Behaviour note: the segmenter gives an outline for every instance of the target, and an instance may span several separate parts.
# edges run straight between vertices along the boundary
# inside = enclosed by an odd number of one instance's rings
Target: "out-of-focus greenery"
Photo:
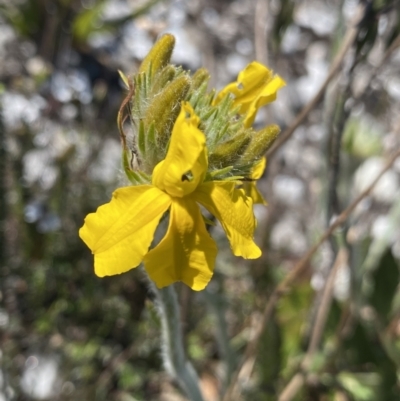
[[[106,0],[81,1],[73,0],[0,2],[0,36],[10,28],[15,36],[3,50],[0,71],[2,82],[0,132],[0,264],[1,294],[0,327],[1,370],[0,393],[12,400],[40,399],[33,385],[27,385],[29,372],[35,374],[50,360],[56,361],[57,377],[45,400],[98,400],[119,401],[185,399],[163,371],[157,313],[143,273],[139,268],[121,276],[98,279],[93,273],[92,256],[76,234],[86,214],[108,201],[113,190],[125,182],[119,160],[116,115],[125,92],[118,76],[117,43],[123,39],[125,24],[138,20],[153,39],[162,29],[149,17],[156,7],[181,7],[187,14],[190,31],[215,70],[226,68],[225,57],[241,37],[213,36],[203,19],[214,8],[227,25],[235,7],[247,9],[252,18],[232,21],[252,40],[254,1],[214,3],[200,0],[198,8],[167,0],[130,2],[131,11],[120,18],[103,19]],[[400,333],[399,253],[393,248],[400,225],[400,199],[398,195],[382,202],[373,197],[345,224],[342,234],[349,258],[341,273],[348,279],[336,284],[336,291],[349,286],[347,296],[332,299],[320,346],[314,356],[304,385],[293,399],[299,401],[399,401]],[[306,133],[318,121],[324,121],[324,143],[314,145],[323,156],[324,166],[315,170],[307,188],[314,213],[300,229],[308,248],[325,228],[324,223],[345,208],[354,195],[354,176],[362,163],[387,154],[389,133],[398,117],[399,103],[389,99],[385,78],[376,81],[360,94],[354,91],[355,82],[364,70],[371,71],[372,49],[385,51],[399,37],[400,21],[398,1],[368,2],[368,9],[353,48],[354,57],[343,70],[344,80],[331,89],[304,126]],[[228,243],[219,238],[220,260],[209,291],[199,296],[178,284],[186,349],[197,370],[210,401],[217,400],[252,336],[252,321],[257,320],[272,291],[300,257],[289,247],[294,238],[284,237],[278,247],[272,245],[273,229],[289,211],[271,191],[268,195],[268,225],[259,223],[263,259],[247,264],[230,256]],[[321,294],[313,280],[323,258],[322,251],[287,293],[283,294],[262,337],[255,372],[244,392],[244,399],[254,401],[274,401],[300,368],[314,327]],[[317,35],[306,26],[295,26],[299,2],[281,1],[271,2],[270,38],[275,70],[291,84],[304,73],[306,46],[288,55],[280,51],[286,32],[294,27],[310,45],[323,43],[328,53],[340,46],[343,30]],[[300,176],[305,165],[290,169],[286,156],[278,155],[269,162],[271,171],[263,182],[271,183],[280,174]],[[286,97],[289,106],[274,111],[276,121],[286,128],[299,108]],[[333,238],[327,245],[330,264],[321,274],[323,283],[341,245]],[[106,32],[112,37],[111,44],[100,50],[91,43],[94,35]],[[306,198],[292,205],[293,216],[310,213]],[[372,234],[371,227],[378,217],[386,219],[379,236]],[[343,28],[342,2],[336,1],[331,4],[340,15],[338,24]],[[389,71],[399,71],[398,62],[388,59],[385,65]],[[140,60],[128,55],[124,60],[134,70]],[[68,80],[68,98],[58,92]],[[292,156],[304,156],[304,147],[298,146]],[[81,91],[86,84],[90,98]],[[321,188],[314,197],[312,188]]]

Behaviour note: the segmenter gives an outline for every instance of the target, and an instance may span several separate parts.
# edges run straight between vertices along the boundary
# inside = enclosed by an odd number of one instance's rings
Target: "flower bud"
[[[166,65],[160,72],[156,78],[150,92],[150,97],[156,95],[169,83],[174,79],[177,72],[175,67],[171,65]]]
[[[254,132],[249,145],[241,158],[242,164],[251,163],[255,160],[259,160],[266,152],[272,145],[279,133],[281,129],[276,125],[269,125],[261,130]]]
[[[166,149],[172,130],[173,125],[180,111],[180,104],[185,98],[189,90],[191,82],[189,76],[182,76],[175,79],[166,86],[158,95],[154,96],[147,108],[144,120],[144,124],[146,135],[146,159],[149,155],[149,149],[157,149],[153,156],[157,159],[150,162],[158,162],[164,158]]]
[[[142,62],[139,69],[139,73],[143,72],[148,73],[151,78],[152,78],[170,62],[171,57],[175,43],[175,39],[173,35],[169,34],[165,34],[154,44],[152,48],[148,54]]]
[[[192,77],[192,83],[191,90],[195,91],[195,90],[199,89],[202,85],[210,79],[210,75],[206,68],[201,68],[195,72]]]

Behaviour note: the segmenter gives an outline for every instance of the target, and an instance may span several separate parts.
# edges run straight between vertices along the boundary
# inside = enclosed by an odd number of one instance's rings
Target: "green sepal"
[[[156,147],[156,134],[155,125],[153,121],[148,127],[146,132],[145,133],[145,146],[146,152],[144,157],[144,161],[146,165],[155,167],[153,166],[158,162],[156,159],[157,148]]]
[[[151,183],[151,176],[142,171],[138,170],[132,170],[128,158],[128,154],[127,150],[125,150],[122,155],[123,165],[124,171],[127,177],[132,184],[136,185],[140,185],[147,184]]]
[[[135,185],[141,184],[142,182],[139,175],[134,171],[131,169],[129,164],[127,151],[124,149],[122,153],[123,166],[124,170],[125,173],[130,182]]]
[[[218,111],[214,108],[210,108],[205,114],[201,116],[201,121],[207,122],[208,123],[212,123],[213,119],[215,119],[218,113]]]
[[[209,94],[207,98],[208,104],[209,106],[212,105],[214,99],[216,94],[217,93],[215,88],[213,88],[209,93]]]
[[[145,129],[144,124],[142,120],[139,120],[139,126],[137,138],[138,149],[142,157],[144,157],[146,152],[146,140]]]
[[[210,143],[217,144],[225,140],[225,136],[233,137],[232,132],[230,128],[230,124],[235,114],[232,113],[233,106],[233,102],[232,98],[228,94],[221,102],[217,107],[217,113],[213,116],[213,120],[207,122],[209,129],[208,134],[210,138]]]
[[[237,184],[240,185],[242,184],[242,181],[245,177],[242,175],[237,175],[235,176],[226,177],[225,176],[224,181],[237,181]]]
[[[144,74],[139,74],[134,77],[135,90],[135,94],[132,98],[131,109],[131,117],[133,121],[135,121],[141,117],[141,108],[142,102],[141,102],[143,95],[142,93],[146,91],[143,89],[142,84],[142,75]]]
[[[220,110],[220,113],[225,115],[228,114],[229,111],[233,109],[233,99],[232,95],[228,93],[220,102],[216,107]]]
[[[210,172],[207,173],[204,181],[206,182],[213,181],[237,181],[237,185],[242,185],[242,181],[245,177],[245,175],[226,175],[228,174],[235,169],[232,165],[223,169],[216,170],[210,173]]]
[[[151,149],[154,148],[156,140],[156,132],[155,125],[154,121],[152,122],[151,122],[147,132],[146,139],[146,147],[147,149]]]
[[[213,111],[216,111],[216,108],[211,106],[213,98],[213,94],[207,93],[208,82],[204,82],[197,90],[191,91],[189,97],[188,95],[188,100],[192,105],[198,114],[202,114],[210,112],[210,106]]]
[[[241,159],[241,164],[252,163],[256,160],[260,159],[272,145],[275,140],[280,132],[280,128],[276,125],[271,125],[266,127],[261,130],[255,132],[252,136],[251,141],[249,145],[245,151]]]
[[[147,174],[144,172],[140,170],[139,170],[134,173],[139,177],[140,181],[141,179],[141,184],[150,184],[152,180],[151,177],[151,175]]]
[[[151,97],[158,94],[167,84],[173,80],[176,74],[176,69],[173,65],[168,65],[162,69],[156,78],[151,89],[150,96]]]
[[[209,173],[208,175],[210,179],[208,180],[215,180],[219,177],[223,178],[224,177],[232,171],[233,167],[234,166],[229,166],[224,168],[216,170],[215,170]]]
[[[150,78],[152,78],[162,69],[170,62],[171,57],[175,43],[175,39],[173,35],[169,34],[165,34],[154,44],[150,51],[144,59],[141,64],[139,69],[139,73],[143,72],[148,73]]]
[[[125,85],[126,89],[130,89],[129,80],[125,74],[120,70],[118,70],[118,72],[122,81],[123,81],[124,85]]]

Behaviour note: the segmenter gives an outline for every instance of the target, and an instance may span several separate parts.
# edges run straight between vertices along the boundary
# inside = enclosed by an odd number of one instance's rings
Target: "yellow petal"
[[[229,84],[218,93],[213,103],[215,105],[219,103],[229,92],[234,96],[234,101],[233,106],[236,107],[240,106],[239,113],[247,115],[244,122],[246,127],[250,127],[254,121],[257,109],[275,100],[277,91],[286,84],[283,79],[276,75],[274,77],[272,70],[259,63],[254,61],[247,66],[244,70],[239,73],[237,81]]]
[[[275,100],[277,95],[277,91],[283,87],[286,86],[286,82],[279,76],[275,74],[269,81],[265,83],[257,98],[256,105],[257,108],[261,107]]]
[[[266,166],[266,157],[263,157],[253,166],[252,171],[250,177],[251,179],[256,180],[260,179],[265,170]]]
[[[153,185],[159,188],[174,197],[182,197],[187,195],[194,191],[199,184],[203,181],[208,165],[207,159],[205,135],[197,128],[200,120],[195,114],[189,103],[183,103],[180,113],[174,125],[166,158],[157,165],[153,172]]]
[[[160,289],[180,280],[194,290],[198,291],[204,289],[212,276],[217,250],[216,244],[210,236],[207,231],[199,208],[191,195],[183,199],[175,198],[171,206],[169,226],[166,235],[159,244],[144,257],[144,262],[146,270],[151,278]]]
[[[154,232],[163,214],[171,204],[171,200],[169,196],[158,189],[148,185],[121,188],[115,191],[110,202],[99,207],[96,212],[88,215],[83,226],[78,234],[91,250],[95,258],[95,273],[100,277],[123,273],[139,265],[147,251],[153,239]]]
[[[241,256],[247,259],[253,259],[257,258],[261,255],[261,251],[253,241],[253,237],[256,223],[252,208],[253,208],[253,202],[251,198],[245,195],[244,189],[235,189],[236,183],[234,182],[213,181],[201,184],[193,195],[198,202],[200,203],[219,220],[227,235],[230,242],[233,253],[237,256]]]
[[[253,123],[255,119],[256,114],[259,108],[269,103],[273,102],[276,98],[277,92],[281,87],[285,86],[285,82],[282,78],[278,76],[274,76],[269,82],[265,83],[258,95],[248,105],[247,110],[247,114],[244,123],[245,127],[250,127]]]
[[[258,62],[252,62],[245,67],[245,69],[240,72],[238,76],[237,81],[229,84],[219,92],[213,104],[217,104],[227,95],[225,94],[229,93],[234,94],[235,106],[242,105],[241,113],[246,112],[250,103],[256,98],[266,82],[272,78],[272,71]]]

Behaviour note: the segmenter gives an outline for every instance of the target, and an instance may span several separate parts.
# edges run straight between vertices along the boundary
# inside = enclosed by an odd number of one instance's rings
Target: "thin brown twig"
[[[356,207],[371,191],[380,179],[400,155],[400,149],[398,149],[388,161],[385,166],[379,174],[367,188],[358,196],[353,201],[332,223],[319,239],[297,263],[294,267],[272,293],[268,300],[263,312],[262,317],[254,329],[254,335],[252,339],[248,344],[244,354],[243,361],[234,375],[233,375],[231,383],[225,394],[223,401],[234,401],[234,397],[240,396],[240,384],[246,382],[251,375],[254,367],[257,351],[263,331],[271,316],[277,302],[282,295],[286,292],[296,279],[305,269],[313,256],[319,248],[332,234],[335,230],[347,220]]]
[[[342,46],[333,61],[329,72],[325,80],[316,94],[304,107],[300,113],[297,116],[291,125],[281,134],[266,154],[267,158],[271,157],[278,149],[278,148],[290,138],[294,132],[316,106],[323,96],[329,84],[337,74],[347,53],[352,46],[357,36],[359,29],[359,24],[364,14],[365,6],[360,5],[359,10],[349,27],[344,38]]]
[[[347,262],[348,258],[348,252],[345,247],[341,247],[338,253],[332,268],[327,279],[324,287],[320,305],[319,306],[315,322],[312,332],[307,353],[309,356],[313,356],[319,347],[326,322],[329,309],[330,309],[333,293],[334,286],[336,275],[340,268]],[[308,361],[304,361],[304,365],[308,365]]]
[[[316,319],[313,328],[308,348],[306,353],[300,365],[300,371],[295,374],[281,393],[278,398],[278,401],[290,401],[294,398],[305,382],[307,373],[310,368],[313,358],[320,344],[323,332],[324,331],[328,315],[331,305],[336,274],[340,268],[348,260],[348,253],[346,248],[342,247],[339,251],[324,287],[321,302],[319,306]]]

